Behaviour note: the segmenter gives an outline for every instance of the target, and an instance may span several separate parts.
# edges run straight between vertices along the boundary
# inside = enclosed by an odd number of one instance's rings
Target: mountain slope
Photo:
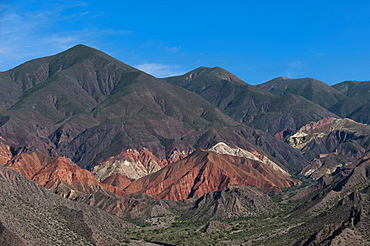
[[[162,199],[179,201],[187,198],[198,197],[208,192],[220,190],[224,190],[230,186],[237,184],[250,185],[255,185],[260,187],[267,191],[278,191],[283,187],[288,187],[299,184],[299,182],[274,169],[259,161],[241,157],[226,155],[222,155],[212,151],[197,150],[187,158],[171,164],[158,171],[137,180],[123,190],[127,193],[147,193],[155,197]]]
[[[329,108],[340,101],[346,98],[346,96],[340,92],[326,84],[320,81],[311,78],[295,79],[291,79],[283,77],[279,77],[272,80],[262,84],[258,85],[259,88],[263,89],[272,93],[276,95],[292,94],[301,96],[307,99],[316,103],[325,108]]]
[[[343,117],[347,117],[352,119],[358,122],[366,124],[370,124],[370,118],[368,113],[370,108],[370,81],[345,81],[331,86],[344,94],[349,97],[347,101],[343,102],[344,101],[340,102],[331,109],[329,109],[333,112],[337,112]]]
[[[340,244],[341,241],[349,245],[367,245],[370,237],[367,229],[370,223],[369,214],[369,203],[370,167],[369,163],[350,169],[344,168],[319,180],[316,190],[303,199],[305,202],[297,211],[297,213],[310,214],[316,214],[316,216],[294,229],[291,233],[296,233],[301,238],[296,245],[325,245],[329,244],[334,245]],[[306,232],[302,235],[302,231]]]
[[[124,243],[127,239],[121,229],[132,225],[99,209],[89,206],[71,201],[54,194],[25,177],[14,171],[0,165],[0,187],[1,193],[0,200],[1,204],[0,217],[2,232],[0,236],[0,241],[5,245],[53,245],[57,244],[70,245],[115,245]]]
[[[216,191],[205,194],[196,200],[192,208],[185,212],[181,217],[192,220],[200,220],[225,219],[239,217],[248,217],[273,214],[281,210],[266,194],[265,194],[256,188],[251,186],[235,185],[223,191]]]
[[[303,127],[295,134],[289,137],[287,140],[290,144],[301,151],[311,162],[311,164],[305,167],[302,172],[305,176],[310,176],[316,180],[325,174],[333,173],[338,167],[347,167],[352,166],[359,160],[367,155],[370,150],[370,126],[356,122],[350,119],[342,119],[328,118],[317,122],[313,122]]]
[[[254,128],[274,134],[286,129],[293,131],[313,120],[317,120],[335,115],[329,112],[325,109],[310,101],[298,96],[288,95],[282,97],[274,95],[255,86],[251,86],[225,70],[217,67],[213,68],[201,67],[181,76],[166,78],[163,80],[169,83],[174,84],[195,92],[236,120]]]
[[[346,81],[333,85],[332,87],[341,92],[348,97],[353,98],[357,100],[362,103],[365,103],[369,101],[370,91],[370,81]]]
[[[21,146],[29,151],[37,150],[52,156],[66,156],[81,167],[88,169],[128,149],[137,149],[146,148],[162,161],[170,157],[174,151],[188,153],[197,148],[208,148],[221,141],[246,149],[256,149],[258,153],[271,152],[270,157],[283,165],[303,166],[305,161],[293,150],[286,150],[286,145],[276,142],[272,153],[270,148],[266,148],[266,137],[261,133],[242,125],[225,115],[198,95],[187,90],[164,82],[118,61],[99,51],[82,45],[78,45],[60,54],[28,62],[2,74],[9,79],[8,83],[17,87],[19,97],[11,98],[15,103],[1,114],[0,134],[15,149]],[[286,153],[277,155],[275,152]]]

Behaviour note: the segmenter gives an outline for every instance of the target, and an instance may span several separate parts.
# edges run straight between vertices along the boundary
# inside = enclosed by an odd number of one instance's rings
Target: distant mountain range
[[[27,62],[11,70],[0,74],[1,85],[0,92],[3,99],[0,107],[4,109],[1,113],[0,134],[13,148],[25,148],[29,150],[38,150],[52,156],[66,156],[81,167],[89,169],[112,156],[119,154],[127,149],[138,149],[145,147],[160,159],[169,159],[175,151],[189,153],[198,148],[209,148],[220,141],[246,149],[254,149],[262,155],[268,155],[284,166],[293,166],[302,167],[305,163],[294,150],[287,150],[285,144],[276,141],[268,135],[256,131],[245,125],[239,123],[224,114],[218,109],[196,94],[176,86],[173,86],[118,61],[101,52],[85,46],[79,45],[59,54]],[[279,153],[290,151],[289,160]],[[267,142],[275,142],[273,146],[267,147]]]
[[[82,45],[78,45],[56,55],[32,60],[0,74],[0,160],[3,189],[10,202],[2,201],[3,212],[0,216],[0,243],[11,245],[12,241],[22,245],[49,245],[52,239],[64,236],[69,233],[83,245],[111,245],[129,242],[138,245],[145,242],[173,245],[175,239],[163,238],[126,228],[151,225],[147,231],[176,227],[178,221],[208,222],[189,238],[200,232],[205,233],[233,229],[236,242],[242,243],[237,236],[244,222],[228,225],[214,220],[275,216],[271,221],[286,213],[270,234],[254,240],[273,245],[274,237],[290,245],[314,245],[337,242],[341,238],[356,233],[360,236],[351,238],[360,244],[370,238],[369,234],[363,231],[368,222],[368,207],[364,201],[368,199],[369,183],[368,169],[370,154],[370,82],[347,81],[331,86],[312,78],[292,79],[280,77],[259,85],[250,85],[222,68],[201,67],[180,76],[159,79],[123,63],[98,50]],[[29,221],[24,225],[20,225],[24,212],[10,207],[17,203],[22,204],[22,208],[42,215],[39,222],[32,216],[25,217]],[[91,217],[96,210],[107,229],[119,225],[120,230],[110,229],[99,231],[99,223]],[[19,187],[31,186],[22,199]],[[323,219],[328,218],[334,222],[326,228]],[[35,235],[42,230],[47,233],[38,240]],[[48,207],[39,206],[49,200],[53,204]],[[264,228],[269,228],[270,222],[262,219]],[[231,240],[220,237],[216,241],[225,243]],[[25,233],[27,225],[37,229]],[[19,218],[12,222],[8,212]],[[299,235],[298,229],[307,230],[307,234]],[[330,209],[338,218],[326,214]],[[56,228],[63,228],[62,233],[58,236]],[[287,210],[288,205],[294,206],[295,210]],[[313,216],[320,216],[317,225]],[[290,220],[293,224],[283,231]],[[287,235],[295,239],[281,239]],[[65,198],[76,201],[76,206]],[[98,207],[89,209],[86,204]],[[18,171],[23,177],[8,169]],[[36,198],[30,198],[33,191]],[[351,205],[343,207],[344,202]]]

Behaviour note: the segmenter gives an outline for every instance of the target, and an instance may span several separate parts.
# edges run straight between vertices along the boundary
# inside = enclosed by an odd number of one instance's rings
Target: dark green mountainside
[[[370,108],[370,81],[360,81],[362,82],[354,81],[344,81],[346,82],[339,83],[331,86],[341,92],[348,97],[348,100],[340,102],[336,105],[333,106],[330,110],[333,112],[335,112],[342,117],[347,117],[352,119],[361,123],[370,124],[370,116],[369,112]]]
[[[293,94],[302,96],[311,101],[322,106],[334,114],[344,118],[350,118],[361,123],[370,124],[370,117],[368,113],[370,108],[370,82],[368,81],[359,82],[355,81],[347,81],[331,86],[331,87],[320,81],[311,78],[291,79],[280,77],[257,86],[260,88],[277,95]]]
[[[0,135],[15,148],[21,146],[29,151],[36,150],[55,156],[66,156],[83,168],[89,168],[126,149],[146,147],[161,159],[168,158],[174,150],[189,152],[196,148],[208,148],[221,141],[246,149],[253,150],[270,157],[285,166],[295,166],[296,171],[306,163],[299,153],[282,142],[260,132],[255,131],[233,120],[198,95],[185,89],[171,85],[122,63],[99,51],[82,45],[78,45],[62,53],[49,57],[37,59],[0,74],[0,84],[5,86],[0,93],[0,98],[4,98],[0,120]]]
[[[310,78],[294,79],[290,79],[283,77],[279,77],[272,80],[262,84],[258,85],[259,88],[263,89],[272,93],[276,95],[292,94],[301,96],[307,99],[316,103],[325,108],[328,108],[334,105],[347,97],[340,92],[326,84],[318,80]]]
[[[200,67],[184,75],[164,79],[166,82],[183,87],[198,94],[236,120],[254,128],[267,132],[271,134],[275,134],[285,129],[292,131],[296,131],[302,126],[312,121],[316,121],[323,118],[337,116],[318,105],[300,96],[289,94],[274,95],[255,86],[249,85],[225,70],[217,67],[213,68]]]

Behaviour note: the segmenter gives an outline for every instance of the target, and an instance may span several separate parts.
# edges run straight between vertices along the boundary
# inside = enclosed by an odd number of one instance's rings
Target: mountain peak
[[[78,44],[56,55],[57,56],[63,56],[63,58],[69,56],[74,55],[72,56],[83,58],[89,58],[93,56],[103,57],[105,58],[114,59],[105,53],[99,50],[82,44]]]
[[[163,79],[171,84],[180,86],[193,91],[192,87],[196,87],[201,90],[206,87],[211,85],[226,81],[231,82],[234,84],[240,84],[247,85],[247,83],[228,71],[220,67],[207,67],[201,66],[181,76],[171,77]],[[194,90],[197,91],[197,89]]]
[[[279,96],[291,93],[290,94],[302,96],[309,100],[314,102],[325,108],[329,108],[347,97],[344,94],[333,88],[321,81],[316,79],[305,77],[307,78],[289,79],[282,77],[278,77],[262,84],[258,85],[258,87]]]

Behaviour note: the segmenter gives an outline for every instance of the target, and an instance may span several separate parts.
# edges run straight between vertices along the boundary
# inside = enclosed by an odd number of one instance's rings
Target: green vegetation
[[[282,210],[281,212],[267,216],[248,217],[244,218],[240,217],[235,217],[230,219],[218,220],[222,223],[230,227],[224,230],[216,230],[205,233],[202,229],[209,221],[192,221],[180,219],[181,212],[173,209],[170,211],[176,212],[177,216],[169,218],[170,217],[153,218],[145,220],[151,225],[146,224],[133,228],[122,229],[131,240],[142,240],[147,242],[158,243],[173,245],[241,245],[245,244],[249,245],[291,245],[301,238],[308,235],[304,233],[297,234],[295,228],[312,218],[314,216],[290,216],[291,212],[297,209],[300,204],[293,202],[289,202],[288,199],[298,192],[306,189],[313,185],[315,181],[308,180],[300,176],[295,176],[302,181],[302,185],[297,186],[284,189],[283,193],[270,196],[274,201],[278,203]]]

